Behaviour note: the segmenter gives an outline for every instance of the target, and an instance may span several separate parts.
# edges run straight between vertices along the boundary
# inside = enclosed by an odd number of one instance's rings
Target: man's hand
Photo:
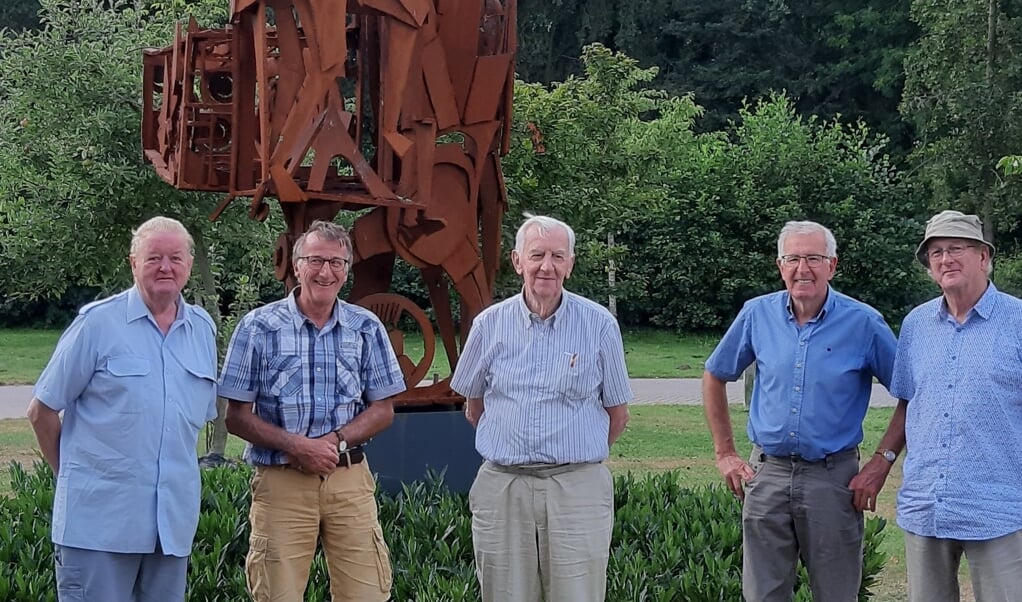
[[[287,455],[290,463],[305,471],[323,476],[329,475],[336,469],[339,459],[335,437],[324,437],[313,439],[297,436]]]
[[[883,487],[892,467],[891,463],[879,455],[874,455],[870,461],[862,468],[858,474],[851,479],[848,486],[853,492],[853,504],[857,511],[875,511],[877,496]]]
[[[477,427],[480,419],[484,410],[484,406],[482,398],[467,398],[465,405],[465,418],[473,427]]]
[[[718,458],[717,465],[718,469],[722,475],[729,489],[740,499],[744,499],[744,483],[752,479],[755,474],[751,467],[736,454],[729,454]]]

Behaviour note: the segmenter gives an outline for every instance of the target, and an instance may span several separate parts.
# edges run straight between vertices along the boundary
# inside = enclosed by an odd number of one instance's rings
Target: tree
[[[59,297],[72,286],[86,285],[108,292],[125,287],[132,281],[126,259],[131,228],[157,213],[181,219],[195,239],[195,270],[186,294],[209,311],[218,324],[222,321],[221,302],[246,294],[242,286],[271,286],[271,255],[279,218],[263,224],[248,220],[241,205],[228,210],[217,223],[206,219],[219,200],[211,195],[181,192],[162,182],[141,157],[141,49],[169,41],[179,4],[92,0],[42,0],[42,29],[3,33],[0,56],[0,287],[11,297],[34,299]],[[211,7],[207,19],[226,14],[213,0],[205,0]],[[202,9],[202,3],[190,3],[190,9]]]
[[[1019,0],[991,0],[987,2],[950,4],[933,0],[913,0],[912,16],[923,32],[921,39],[912,48],[906,60],[907,82],[901,109],[904,115],[915,123],[921,137],[920,147],[913,155],[920,176],[932,192],[934,210],[951,207],[983,216],[987,236],[992,240],[996,231],[1016,233],[1022,205],[1019,201],[1019,182],[1002,179],[997,170],[998,159],[1016,148],[1022,133],[1022,59],[1022,4]],[[1014,246],[1014,240],[1005,238],[1009,247]]]

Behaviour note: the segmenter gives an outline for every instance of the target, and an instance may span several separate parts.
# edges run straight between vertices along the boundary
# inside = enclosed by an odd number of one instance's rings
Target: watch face
[[[894,451],[890,450],[884,450],[881,455],[888,461],[894,463],[897,457]]]
[[[342,453],[346,452],[348,447],[347,442],[345,439],[341,438],[338,443],[337,447],[338,453]]]

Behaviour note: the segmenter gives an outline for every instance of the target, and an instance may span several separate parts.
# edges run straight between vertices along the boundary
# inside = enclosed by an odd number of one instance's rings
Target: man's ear
[[[520,255],[517,250],[513,249],[510,254],[511,261],[514,268],[517,274],[521,275],[523,272],[521,264],[521,259]]]

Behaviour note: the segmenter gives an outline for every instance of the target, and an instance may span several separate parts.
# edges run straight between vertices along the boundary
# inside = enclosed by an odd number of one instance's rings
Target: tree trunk
[[[218,357],[223,358],[227,343],[222,333],[222,317],[219,307],[219,299],[209,257],[208,245],[205,241],[201,228],[196,227],[191,230],[195,244],[194,268],[197,274],[198,287],[194,294],[195,302],[205,308],[212,318],[217,328]],[[228,434],[225,422],[227,400],[217,397],[217,416],[207,430],[206,451],[208,456],[218,455],[222,458],[225,454]]]

